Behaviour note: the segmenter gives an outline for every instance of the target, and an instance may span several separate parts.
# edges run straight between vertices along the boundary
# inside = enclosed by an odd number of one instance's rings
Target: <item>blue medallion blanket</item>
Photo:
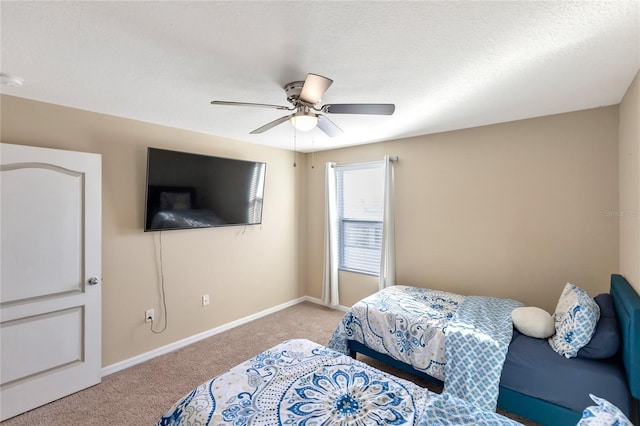
[[[240,426],[307,425],[473,425],[478,424],[501,425],[516,425],[520,424],[495,413],[483,410],[449,394],[439,395],[410,382],[380,371],[349,357],[307,340],[298,339],[285,342],[272,348],[195,388],[166,412],[156,425],[219,425]]]
[[[356,303],[347,313],[335,331],[328,346],[348,355],[348,340],[354,340],[380,353],[385,354],[435,378],[445,382],[445,391],[462,398],[467,398],[487,409],[495,410],[498,393],[500,375],[512,333],[511,311],[522,304],[512,300],[470,296],[466,297],[458,294],[416,287],[397,285],[382,290]]]

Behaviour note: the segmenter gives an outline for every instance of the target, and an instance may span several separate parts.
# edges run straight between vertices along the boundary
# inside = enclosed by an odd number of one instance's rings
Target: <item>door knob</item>
[[[92,277],[88,279],[88,284],[91,285],[95,285],[99,283],[99,279],[96,277]]]

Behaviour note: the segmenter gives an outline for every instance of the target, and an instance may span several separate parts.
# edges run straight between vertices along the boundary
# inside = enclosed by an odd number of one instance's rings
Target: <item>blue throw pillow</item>
[[[572,284],[567,283],[564,288],[557,305],[554,315],[554,321],[556,334],[548,339],[549,344],[555,352],[568,358],[576,357],[578,351],[590,341],[595,332],[596,326],[600,316],[600,309],[596,302],[582,289]]]
[[[577,356],[578,358],[593,359],[603,359],[611,357],[617,353],[620,346],[620,332],[612,296],[606,292],[593,298],[600,308],[600,318],[597,324],[595,332],[589,343],[579,350]]]

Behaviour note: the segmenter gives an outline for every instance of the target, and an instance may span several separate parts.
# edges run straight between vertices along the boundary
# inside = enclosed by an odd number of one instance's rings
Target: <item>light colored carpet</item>
[[[183,348],[103,378],[102,383],[5,421],[2,426],[43,425],[51,426],[84,425],[121,425],[126,426],[153,425],[170,406],[193,388],[239,363],[285,340],[296,338],[305,338],[321,344],[327,343],[345,313],[308,302],[304,302],[275,313],[208,338]],[[393,369],[367,357],[357,356],[361,360],[405,378],[412,379],[406,373]],[[417,379],[417,383],[437,392],[442,391],[436,385]],[[519,421],[524,422],[522,418],[503,413]],[[535,425],[529,421],[526,425]]]

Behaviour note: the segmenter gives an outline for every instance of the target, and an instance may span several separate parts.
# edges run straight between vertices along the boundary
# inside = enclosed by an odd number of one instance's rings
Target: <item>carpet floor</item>
[[[113,425],[132,426],[153,425],[169,407],[193,388],[245,360],[285,340],[296,338],[305,338],[321,344],[327,344],[334,330],[343,316],[343,312],[308,302],[304,302],[205,339],[165,355],[160,356],[103,378],[100,384],[48,404],[2,422],[2,426],[45,425],[49,426],[86,425]],[[369,358],[358,354],[358,359],[393,374],[413,381],[436,392],[442,391],[437,385],[421,380]],[[505,415],[527,425],[536,425],[520,417],[500,411]]]

